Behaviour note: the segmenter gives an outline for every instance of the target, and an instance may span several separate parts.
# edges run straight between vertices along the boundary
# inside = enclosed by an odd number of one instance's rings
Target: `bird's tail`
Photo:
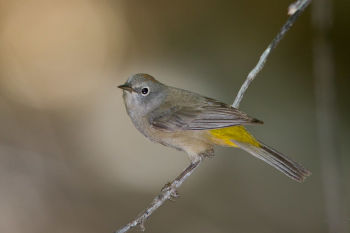
[[[312,173],[306,169],[301,165],[279,152],[264,144],[259,141],[260,146],[253,145],[249,143],[241,142],[233,140],[233,142],[239,147],[244,150],[256,157],[264,161],[277,169],[289,177],[299,182],[303,182],[305,178]]]

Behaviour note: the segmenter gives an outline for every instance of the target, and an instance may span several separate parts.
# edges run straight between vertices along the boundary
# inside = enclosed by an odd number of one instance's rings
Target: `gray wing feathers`
[[[200,96],[191,96],[191,98],[179,104],[172,106],[169,102],[160,107],[150,115],[149,119],[151,124],[155,127],[166,130],[174,131],[179,130],[201,130],[221,128],[237,125],[254,124],[261,124],[262,122],[254,118],[249,117],[248,115],[230,106],[212,99]]]

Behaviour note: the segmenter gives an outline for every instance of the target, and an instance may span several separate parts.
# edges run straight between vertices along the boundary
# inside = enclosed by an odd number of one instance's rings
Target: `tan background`
[[[123,83],[131,73],[147,72],[167,84],[191,90],[231,103],[246,75],[256,62],[260,54],[285,21],[289,1],[189,1],[35,0],[2,1],[0,3],[0,232],[70,232],[74,233],[111,232],[127,222],[144,208],[165,183],[175,177],[189,163],[185,154],[148,141],[134,128],[125,111],[120,92],[115,86]],[[146,225],[148,232],[221,232],[260,233],[277,232],[320,233],[327,232],[327,227],[317,139],[314,87],[312,72],[312,46],[313,30],[310,23],[310,8],[301,17],[270,58],[265,68],[250,88],[241,105],[242,110],[264,121],[266,125],[248,128],[260,139],[304,164],[314,174],[303,184],[299,184],[245,153],[234,149],[218,148],[214,159],[206,161],[180,189],[181,198],[160,208]],[[334,26],[329,37],[333,44],[336,74],[335,80],[338,112],[337,129],[338,153],[334,155],[340,163],[340,178],[344,226],[350,223],[349,141],[350,95],[348,90],[350,82],[349,66],[349,1],[338,0],[334,2]]]

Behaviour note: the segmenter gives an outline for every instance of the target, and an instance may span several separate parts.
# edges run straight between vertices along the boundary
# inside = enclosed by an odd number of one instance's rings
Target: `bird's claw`
[[[168,191],[171,187],[171,183],[169,182],[167,182],[163,187],[161,190],[163,192]]]
[[[173,190],[175,191],[171,192],[169,200],[172,201],[176,201],[174,200],[180,196],[177,190]]]
[[[165,192],[170,191],[170,195],[169,199],[170,201],[174,201],[175,199],[179,197],[179,193],[176,191],[178,190],[172,189],[172,184],[169,182],[165,184],[161,190],[163,192]]]

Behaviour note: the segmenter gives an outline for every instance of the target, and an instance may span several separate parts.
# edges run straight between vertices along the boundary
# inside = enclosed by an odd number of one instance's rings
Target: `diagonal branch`
[[[202,160],[201,156],[200,159],[196,161],[191,163],[175,180],[170,183],[166,184],[159,195],[155,197],[150,205],[135,219],[120,229],[115,232],[118,233],[124,233],[137,226],[138,225],[140,225],[142,231],[143,229],[144,231],[144,223],[152,213],[162,205],[165,201],[169,199],[176,198],[178,195],[176,190],[180,187],[183,182],[192,174],[194,170],[198,167]]]
[[[239,105],[242,100],[245,93],[247,89],[251,83],[262,69],[266,62],[268,57],[272,51],[278,44],[287,32],[292,26],[296,20],[304,10],[311,2],[311,0],[299,0],[289,6],[288,13],[290,16],[287,21],[283,26],[280,31],[265,50],[261,56],[258,62],[255,67],[251,70],[242,86],[241,87],[231,107],[239,108]]]
[[[155,197],[148,207],[133,220],[129,223],[123,227],[116,231],[116,233],[124,233],[137,226],[141,226],[141,230],[144,230],[144,224],[146,220],[150,217],[152,213],[162,205],[163,205],[165,201],[177,197],[177,190],[182,184],[193,172],[200,164],[203,158],[200,159],[190,164],[175,180],[168,184],[164,187],[159,195]],[[247,89],[256,76],[261,70],[263,68],[268,56],[271,52],[277,45],[283,37],[303,11],[309,4],[312,0],[298,0],[298,1],[290,5],[288,12],[290,16],[279,32],[261,56],[257,64],[249,74],[242,86],[232,106],[233,107],[238,108],[241,101]]]

